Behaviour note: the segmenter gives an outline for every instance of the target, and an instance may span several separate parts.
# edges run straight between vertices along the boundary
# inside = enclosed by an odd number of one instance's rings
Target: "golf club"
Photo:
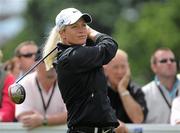
[[[56,47],[51,51],[47,54],[47,55],[42,58],[35,64],[21,77],[13,84],[9,86],[8,90],[8,94],[12,101],[17,104],[20,104],[24,102],[26,95],[26,93],[24,87],[18,83],[20,81],[27,75],[36,67],[47,57],[58,48]]]

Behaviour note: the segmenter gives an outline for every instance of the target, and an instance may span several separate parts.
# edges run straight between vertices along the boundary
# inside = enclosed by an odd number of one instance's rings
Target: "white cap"
[[[85,20],[86,23],[91,23],[92,19],[90,15],[86,13],[82,13],[78,10],[74,8],[67,8],[65,9],[64,9],[57,15],[55,20],[56,26],[60,29],[64,26],[73,24],[78,21],[81,17]]]

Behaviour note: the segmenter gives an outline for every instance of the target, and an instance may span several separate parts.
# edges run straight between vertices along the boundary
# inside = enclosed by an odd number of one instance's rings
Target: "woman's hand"
[[[96,36],[99,32],[93,29],[87,25],[86,28],[87,26],[87,32],[88,38],[94,41],[95,41],[96,37]]]
[[[116,127],[114,131],[116,132],[114,133],[128,133],[128,129],[123,122],[119,121],[119,126],[117,128]]]

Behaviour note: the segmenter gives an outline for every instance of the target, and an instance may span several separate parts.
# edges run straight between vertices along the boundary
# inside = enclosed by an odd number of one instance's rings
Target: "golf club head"
[[[8,91],[9,96],[14,103],[19,104],[23,103],[25,99],[26,95],[26,94],[25,90],[23,86],[17,83],[14,83],[16,84],[11,84],[13,85],[9,86]]]
[[[42,58],[35,64],[21,77],[17,80],[16,79],[16,83],[15,83],[10,86],[9,86],[8,90],[8,94],[12,101],[17,104],[20,104],[24,102],[26,95],[26,94],[25,90],[23,86],[17,83],[20,81],[27,75],[36,67],[46,58],[59,47],[56,46],[55,48],[50,51],[47,55]]]

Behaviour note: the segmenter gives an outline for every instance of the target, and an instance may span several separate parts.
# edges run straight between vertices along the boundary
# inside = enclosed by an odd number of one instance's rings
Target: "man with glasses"
[[[175,56],[171,49],[167,48],[158,48],[153,54],[151,58],[151,68],[155,75],[154,80],[149,83],[142,88],[142,89],[145,94],[148,110],[148,114],[145,122],[148,123],[169,123],[170,121],[170,117],[172,101],[175,100],[173,99],[179,95],[180,95],[180,83],[176,76],[177,74],[177,64],[175,58]]]
[[[15,48],[15,53],[16,57],[18,57],[20,65],[20,70],[21,68],[20,72],[21,71],[18,77],[20,77],[30,69],[33,64],[34,66],[35,60],[34,62],[35,55],[38,49],[37,44],[36,46],[35,42],[31,41],[25,41],[21,43],[20,43],[16,49]]]
[[[28,75],[22,80],[21,79],[20,83],[24,88],[26,92],[26,98],[24,102],[22,104],[16,105],[16,109],[15,114],[18,121],[22,123],[25,128],[31,129],[42,126],[48,126],[64,124],[67,122],[67,111],[60,92],[59,89],[57,82],[57,76],[55,71],[53,68],[48,71],[46,71],[44,62],[42,62],[36,67],[35,71]],[[40,49],[39,49],[35,57],[35,61],[39,61],[42,57],[42,53]]]

